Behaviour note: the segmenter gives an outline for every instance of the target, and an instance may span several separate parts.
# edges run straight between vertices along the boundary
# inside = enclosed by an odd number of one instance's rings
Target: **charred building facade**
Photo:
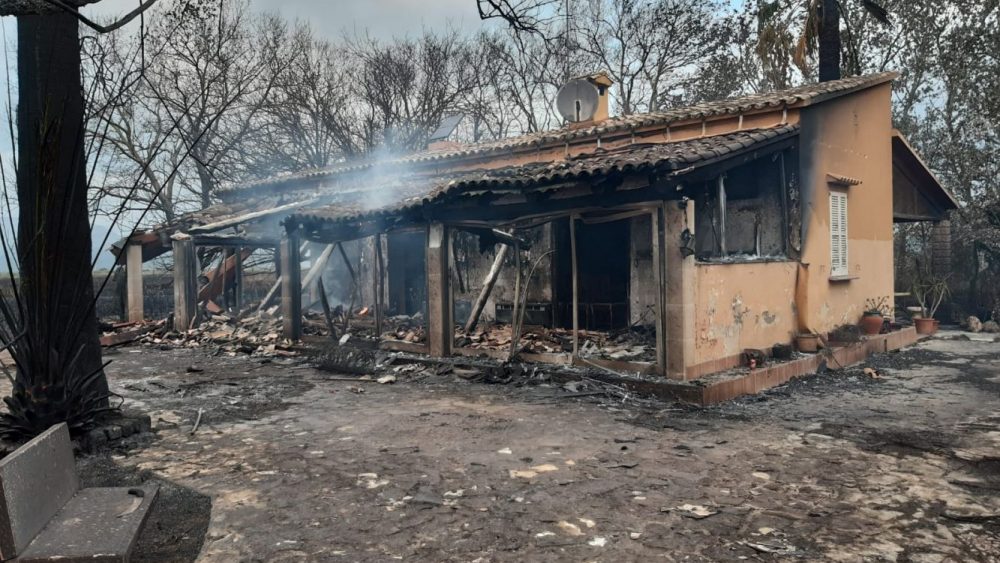
[[[171,249],[175,254],[175,325],[181,331],[196,323],[212,282],[198,284],[193,249],[200,245],[227,246],[232,262],[212,275],[220,288],[240,275],[238,265],[257,248],[279,249],[274,301],[264,300],[261,310],[279,301],[287,338],[302,338],[304,310],[346,306],[349,315],[364,312],[355,322],[383,347],[443,356],[462,354],[554,362],[627,363],[631,369],[685,381],[737,365],[742,351],[789,343],[798,332],[824,332],[859,319],[867,298],[893,298],[893,221],[944,221],[955,203],[890,124],[890,91],[894,73],[882,73],[647,114],[607,118],[607,79],[599,75],[581,78],[595,86],[596,96],[571,98],[575,119],[561,129],[476,145],[441,147],[389,161],[347,163],[331,169],[307,171],[227,190],[218,205],[131,238],[124,247],[129,266]]]

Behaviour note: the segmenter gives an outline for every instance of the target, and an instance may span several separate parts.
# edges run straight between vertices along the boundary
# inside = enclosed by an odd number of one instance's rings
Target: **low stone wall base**
[[[715,382],[675,383],[667,383],[679,387],[677,394],[692,402],[704,405],[708,405],[726,401],[739,396],[754,394],[782,384],[796,377],[816,372],[824,362],[832,369],[841,369],[864,361],[873,354],[894,351],[916,343],[919,339],[914,327],[907,327],[891,333],[868,337],[864,341],[833,347],[820,353],[806,357],[753,370],[739,376]]]

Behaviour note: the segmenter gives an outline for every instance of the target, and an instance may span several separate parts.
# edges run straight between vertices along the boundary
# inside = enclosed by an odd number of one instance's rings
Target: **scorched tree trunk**
[[[838,0],[822,0],[821,19],[818,41],[819,59],[819,80],[822,82],[836,80],[841,77],[840,60],[841,53],[840,14]]]
[[[72,406],[72,399],[60,410],[107,406],[108,382],[103,374],[91,268],[91,238],[87,198],[79,28],[75,17],[66,13],[18,16],[18,152],[17,189],[19,205],[18,248],[23,325],[27,332],[18,367],[18,381],[29,389],[28,402],[43,411],[60,401],[58,394],[67,389],[90,397],[91,404]]]

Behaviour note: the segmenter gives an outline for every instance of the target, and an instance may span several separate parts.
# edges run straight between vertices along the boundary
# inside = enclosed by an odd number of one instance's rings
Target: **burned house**
[[[286,337],[301,338],[303,309],[334,303],[369,312],[365,320],[382,347],[440,356],[473,355],[555,362],[621,360],[637,370],[685,381],[736,366],[743,351],[790,343],[799,332],[823,333],[859,321],[867,298],[893,298],[893,221],[934,221],[946,228],[946,213],[957,205],[892,126],[890,108],[892,73],[881,73],[640,115],[608,117],[608,80],[602,75],[586,77],[596,93],[590,109],[578,104],[563,128],[475,145],[438,144],[427,151],[389,160],[350,163],[278,177],[224,191],[220,204],[129,239],[129,270],[140,270],[142,260],[170,250],[175,253],[175,325],[180,331],[195,324],[210,283],[198,284],[195,246],[229,247],[230,263],[216,272],[219,286],[255,248],[277,248],[281,310]],[[131,277],[133,313],[141,317],[141,287]],[[602,355],[599,350],[613,345],[616,353]]]

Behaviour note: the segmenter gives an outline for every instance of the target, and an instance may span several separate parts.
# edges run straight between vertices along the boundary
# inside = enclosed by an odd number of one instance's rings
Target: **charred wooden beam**
[[[671,184],[681,180],[688,185],[694,185],[700,182],[707,182],[732,169],[777,152],[794,147],[798,141],[797,134],[787,137],[778,137],[772,140],[770,144],[764,145],[755,145],[754,150],[735,155],[731,153],[701,162],[694,168],[674,171],[663,175]]]
[[[216,235],[210,234],[193,236],[195,246],[224,247],[268,248],[277,248],[280,242],[278,239],[223,235]]]
[[[343,247],[342,243],[338,242],[336,245],[342,259],[346,267],[347,268],[353,284],[356,289],[358,285],[357,276],[353,267]]]
[[[267,309],[271,304],[280,291],[282,283],[282,276],[278,275],[276,280],[263,299],[257,309],[258,314],[259,313]]]
[[[321,275],[317,281],[320,300],[324,316],[325,323],[329,332],[329,335],[332,340],[337,340],[337,331],[333,321],[333,317],[324,285],[323,283]]]
[[[233,247],[228,248],[223,248],[224,254],[216,268],[204,276],[207,278],[207,283],[198,290],[198,301],[202,302],[214,299],[220,295],[225,295],[226,288],[230,284],[234,277],[236,269],[236,253],[232,251]],[[248,258],[252,252],[252,249],[244,249],[240,251],[243,259]]]
[[[295,202],[264,210],[257,211],[231,218],[190,228],[189,233],[197,234],[210,233],[258,219],[289,211],[314,203],[317,199],[313,198],[312,199]]]
[[[243,300],[244,274],[244,258],[243,254],[244,250],[242,247],[238,247],[235,252],[236,261],[232,287],[233,293],[233,309],[238,316],[242,310]]]
[[[574,357],[578,355],[579,349],[579,302],[578,279],[578,261],[576,231],[576,222],[578,218],[576,215],[570,217],[569,223],[570,229],[571,257],[572,295],[572,328],[573,332],[572,339],[572,349]]]
[[[382,238],[381,234],[374,235],[375,254],[376,258],[375,271],[376,280],[375,285],[375,316],[376,338],[381,338],[383,326],[384,308],[385,274],[384,261],[382,249]]]
[[[667,357],[666,332],[667,328],[665,303],[666,303],[665,267],[664,246],[664,219],[662,206],[651,213],[652,261],[654,279],[656,316],[655,321],[656,367],[659,374],[666,375]]]
[[[727,197],[725,185],[725,175],[720,175],[717,179],[717,200],[718,222],[718,237],[719,251],[722,256],[727,256],[726,235],[726,224],[727,202]]]
[[[312,264],[302,282],[302,287],[303,291],[309,290],[317,281],[317,279],[321,277],[322,273],[325,269],[331,255],[334,249],[337,244],[330,244],[325,246],[321,253],[312,259]]]
[[[497,244],[497,243],[512,246],[516,245],[525,250],[528,250],[532,247],[530,241],[517,237],[511,233],[495,228],[457,227],[460,229],[475,235],[488,244],[490,243]]]
[[[509,247],[501,244],[491,268],[483,282],[483,286],[472,310],[472,312],[464,328],[464,332],[467,334],[471,333],[475,328],[492,291],[499,277],[500,272]]]

